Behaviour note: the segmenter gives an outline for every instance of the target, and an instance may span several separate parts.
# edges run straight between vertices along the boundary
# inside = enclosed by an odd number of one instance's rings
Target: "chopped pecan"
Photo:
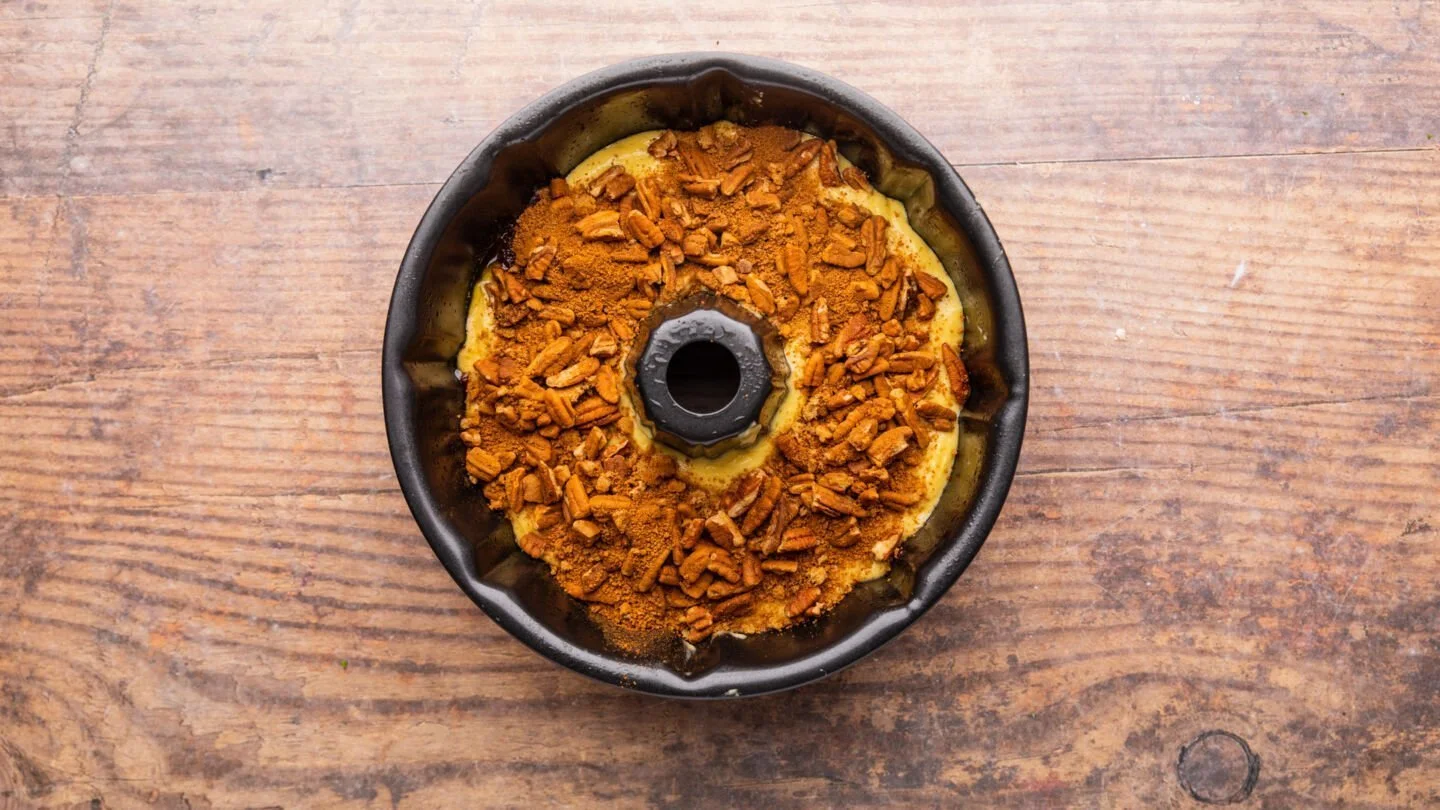
[[[784,554],[808,550],[817,546],[819,541],[811,529],[804,527],[792,527],[783,532],[777,553]]]
[[[819,154],[818,173],[820,183],[827,188],[841,185],[843,181],[840,175],[835,145],[834,141],[829,141],[822,148]]]
[[[814,507],[817,511],[835,516],[849,515],[857,517],[864,517],[868,513],[854,499],[817,484],[811,490]]]
[[[879,491],[879,499],[887,506],[900,510],[913,506],[919,503],[921,496],[916,492],[903,492],[892,490]]]
[[[601,333],[597,334],[589,349],[588,353],[592,356],[600,358],[606,358],[611,357],[617,354],[619,350],[619,346],[613,335]]]
[[[755,471],[742,478],[730,504],[725,510],[731,518],[740,518],[753,505],[758,498],[763,487],[767,476],[761,471]]]
[[[637,210],[633,210],[628,213],[627,221],[632,232],[637,241],[647,248],[656,248],[665,242],[665,236],[658,226],[642,212]]]
[[[886,239],[887,221],[879,215],[872,215],[862,227],[862,243],[865,248],[865,271],[872,276],[877,275],[882,269],[887,257]]]
[[[716,546],[707,543],[698,545],[678,566],[678,572],[682,582],[687,583],[692,583],[698,580],[702,574],[706,571],[715,552],[719,550]]]
[[[909,441],[913,431],[907,427],[897,427],[880,434],[870,445],[866,453],[872,462],[879,466],[884,466],[909,447]]]
[[[635,336],[634,328],[620,318],[612,317],[609,322],[609,327],[618,339],[628,341]]]
[[[916,409],[919,414],[926,419],[938,430],[945,431],[953,427],[957,420],[956,413],[944,405],[928,400],[917,403]]]
[[[474,447],[467,450],[465,457],[465,465],[468,473],[476,479],[487,482],[495,480],[500,474],[514,462],[516,455],[512,452],[505,452],[494,454],[478,447]]]
[[[695,147],[682,142],[678,147],[679,156],[688,173],[702,179],[715,178],[717,171],[714,164],[707,155]]]
[[[810,270],[805,251],[800,246],[793,244],[786,244],[777,256],[777,269],[787,278],[791,285],[802,297],[809,294],[810,286],[809,280]]]
[[[943,364],[955,402],[963,407],[969,396],[970,390],[969,380],[967,371],[956,350],[949,343],[941,346]]]
[[[552,388],[566,388],[584,381],[594,375],[600,367],[600,361],[593,357],[586,356],[561,370],[546,377],[546,385]]]
[[[913,398],[906,392],[901,391],[893,398],[896,403],[897,414],[902,424],[911,429],[916,446],[922,449],[928,446],[929,438],[929,431],[928,426],[921,418],[916,410]]]
[[[638,592],[648,592],[653,586],[659,576],[661,570],[666,564],[670,556],[666,553],[659,553],[654,556],[646,566],[640,578],[635,584],[634,589]]]
[[[916,318],[920,321],[928,321],[933,318],[936,312],[936,307],[932,300],[926,296],[920,295],[915,299],[916,309]]]
[[[776,310],[775,297],[765,282],[756,273],[745,276],[745,286],[750,295],[751,302],[758,311],[765,315],[773,314]]]
[[[598,396],[607,403],[617,404],[619,400],[619,382],[613,369],[609,366],[601,366],[595,374],[595,389]]]
[[[741,535],[749,535],[759,528],[771,514],[779,500],[783,486],[779,476],[765,475],[764,481],[754,502],[745,514],[744,520],[740,527]]]
[[[851,282],[847,287],[851,295],[863,300],[875,300],[880,297],[881,292],[879,286],[872,280],[866,279],[862,279]]]
[[[831,335],[829,317],[829,307],[824,297],[815,299],[812,305],[810,324],[810,338],[812,343],[817,345],[829,342]]]
[[[547,390],[544,394],[544,401],[549,414],[556,424],[563,428],[572,427],[576,422],[576,410],[567,397],[555,390]]]
[[[624,233],[619,224],[619,212],[608,210],[600,210],[576,222],[575,227],[585,240],[622,240],[626,238]]]
[[[531,531],[516,540],[517,544],[524,553],[535,558],[540,558],[546,550],[548,544],[546,538],[538,532]]]
[[[786,607],[786,612],[789,617],[793,618],[812,610],[821,594],[820,589],[811,585],[800,590],[789,602]]]
[[[715,179],[707,179],[691,178],[681,183],[681,188],[692,195],[706,199],[715,199],[720,190],[722,181]]]
[[[652,222],[657,222],[661,217],[662,212],[660,194],[655,179],[650,177],[646,177],[637,181],[636,190],[636,200],[639,206],[639,210]]]
[[[840,548],[848,548],[854,545],[861,539],[862,535],[857,518],[852,516],[847,519],[845,531],[836,536],[830,537],[830,544],[835,547]]]
[[[631,508],[632,502],[629,497],[618,495],[596,495],[589,498],[589,503],[592,511],[598,513],[611,513]]]
[[[822,249],[819,257],[822,262],[844,268],[858,268],[866,265],[866,255],[862,251],[847,248],[838,242],[831,242]]]
[[[878,421],[873,418],[864,418],[847,433],[844,438],[856,451],[865,451],[878,434]]]
[[[819,152],[823,143],[820,139],[811,139],[802,143],[797,149],[790,154],[783,166],[783,177],[788,180],[804,169],[815,157]]]
[[[914,271],[913,277],[921,293],[930,299],[941,299],[948,291],[947,286],[939,279],[927,273],[920,271]]]
[[[570,338],[562,337],[548,344],[538,352],[527,366],[525,373],[530,377],[544,375],[551,366],[556,365],[564,358],[574,343]]]
[[[617,407],[597,398],[587,400],[580,405],[574,407],[574,426],[583,428],[593,426],[609,424],[619,419],[620,413]]]
[[[729,171],[720,183],[719,189],[720,193],[727,197],[732,196],[738,191],[742,189],[753,179],[754,165],[750,163],[742,163]]]
[[[822,352],[814,350],[806,360],[800,379],[797,384],[801,387],[807,387],[812,388],[820,386],[824,382],[825,366],[825,358]]]
[[[889,559],[893,556],[897,545],[901,539],[901,535],[897,533],[889,536],[875,543],[872,548],[872,553],[875,559],[882,561]]]
[[[723,618],[728,616],[745,612],[753,605],[754,597],[752,593],[741,593],[719,603],[713,608],[712,613],[715,618]]]
[[[587,541],[593,541],[599,536],[602,530],[599,524],[589,520],[579,519],[572,522],[571,527],[575,532]]]
[[[658,159],[662,159],[670,155],[677,145],[678,141],[676,134],[672,131],[666,130],[654,139],[647,148],[650,155]]]
[[[871,187],[864,173],[854,166],[848,166],[843,169],[841,173],[847,185],[857,190],[864,191],[869,191]]]
[[[778,195],[770,191],[767,185],[763,184],[750,189],[744,195],[747,204],[751,209],[777,211],[781,209],[781,201]]]
[[[556,248],[548,243],[537,247],[532,251],[525,268],[525,276],[528,280],[537,281],[544,280],[547,271],[556,264]]]
[[[791,559],[768,559],[760,562],[760,567],[762,571],[777,573],[795,573],[798,569],[799,565],[798,561]]]
[[[744,535],[727,512],[722,510],[715,513],[705,520],[705,528],[715,542],[722,545],[728,544],[734,547],[741,547],[745,541]]]

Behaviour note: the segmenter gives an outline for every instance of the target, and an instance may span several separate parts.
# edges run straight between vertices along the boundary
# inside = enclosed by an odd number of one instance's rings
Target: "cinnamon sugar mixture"
[[[722,122],[694,132],[643,132],[602,151],[540,193],[517,221],[509,251],[484,271],[472,305],[470,339],[459,360],[468,398],[461,428],[467,470],[495,508],[510,517],[521,550],[545,561],[568,594],[587,603],[613,643],[636,650],[678,633],[694,644],[718,632],[750,633],[780,628],[833,608],[858,582],[881,575],[934,506],[955,458],[958,410],[970,387],[957,351],[963,322],[956,292],[932,253],[909,229],[900,205],[874,192],[861,172],[838,155],[833,144],[778,127],[746,128]],[[756,444],[715,459],[693,459],[653,441],[625,368],[651,308],[704,290],[730,298],[781,330],[790,366],[786,398]]]

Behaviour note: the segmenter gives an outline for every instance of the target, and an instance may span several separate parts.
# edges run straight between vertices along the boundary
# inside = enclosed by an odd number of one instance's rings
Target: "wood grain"
[[[872,94],[913,123],[958,164],[1427,147],[1438,130],[1432,111],[1440,106],[1439,36],[1434,0],[1270,3],[1036,3],[946,2],[703,4],[611,3],[601,15],[591,3],[569,0],[537,6],[515,0],[487,3],[261,0],[219,8],[196,4],[164,6],[118,2],[106,7],[91,78],[71,63],[69,91],[51,93],[52,73],[20,83],[23,92],[68,105],[82,81],[90,90],[77,110],[73,153],[57,167],[57,142],[69,118],[21,132],[1,192],[52,193],[62,178],[79,193],[257,187],[264,185],[361,185],[442,181],[483,134],[541,93],[588,70],[649,53],[717,49],[775,55],[830,73]],[[95,40],[94,19],[72,22]]]
[[[124,3],[0,6],[0,51],[56,66],[2,85],[0,111],[20,110],[0,162],[0,582],[0,807],[840,806],[1199,807],[1176,771],[1181,748],[1215,728],[1244,738],[1261,764],[1247,807],[1386,807],[1440,804],[1440,447],[1440,152],[1423,144],[1440,68],[1432,4],[975,4],[885,8],[742,6],[607,17],[585,28],[580,7],[371,3],[158,8]],[[1026,306],[1035,388],[1021,470],[996,530],[959,586],[900,639],[844,674],[792,693],[721,705],[661,702],[592,683],[551,665],[502,633],[453,586],[418,534],[394,482],[380,417],[378,342],[395,265],[437,182],[493,121],[550,85],[656,42],[667,49],[709,45],[792,55],[881,95],[961,162],[1047,161],[963,170],[1007,246]],[[948,70],[905,72],[925,50],[892,48],[898,37],[946,45]],[[1170,105],[1195,87],[1233,104]],[[1318,121],[1289,128],[1284,112],[1298,105]]]

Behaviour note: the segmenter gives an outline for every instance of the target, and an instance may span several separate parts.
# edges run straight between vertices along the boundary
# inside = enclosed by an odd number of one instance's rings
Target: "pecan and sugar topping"
[[[721,121],[694,132],[645,132],[609,146],[542,190],[519,218],[509,245],[483,272],[472,301],[467,342],[457,361],[466,383],[466,407],[460,426],[467,471],[493,507],[509,516],[521,551],[545,561],[567,594],[586,603],[614,642],[634,649],[677,634],[694,644],[720,632],[752,633],[781,628],[830,610],[859,582],[882,575],[935,505],[954,464],[969,380],[959,351],[964,318],[954,286],[929,247],[910,229],[901,204],[880,195],[832,143],[779,127],[745,128]],[[654,441],[626,366],[652,312],[701,290],[728,299],[778,329],[789,368],[783,399],[755,444],[714,458],[692,458]]]

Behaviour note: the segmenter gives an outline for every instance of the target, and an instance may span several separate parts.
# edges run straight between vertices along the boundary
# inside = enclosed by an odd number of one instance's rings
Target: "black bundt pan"
[[[755,695],[791,688],[839,671],[883,645],[935,604],[973,559],[998,516],[1016,469],[1027,407],[1028,357],[1021,305],[1009,264],[995,233],[973,196],[940,152],[900,118],[870,97],[828,76],[777,60],[705,52],[640,59],[590,73],[547,94],[502,124],[469,154],[437,194],[407,247],[394,289],[384,339],[382,379],[385,419],[391,453],[404,496],[423,534],[453,579],[488,616],[535,651],[582,674],[620,687],[667,696],[705,698]],[[905,203],[912,224],[938,255],[960,291],[966,310],[964,353],[974,389],[966,408],[961,456],[939,506],[887,578],[862,585],[826,616],[784,632],[715,639],[692,651],[678,641],[650,658],[637,658],[611,647],[581,605],[564,594],[541,564],[518,551],[507,523],[490,512],[480,491],[466,482],[457,425],[464,392],[455,372],[455,357],[462,343],[468,296],[482,260],[496,254],[498,240],[546,180],[566,173],[592,152],[626,135],[655,128],[693,129],[722,118],[745,124],[780,124],[838,140],[842,153],[862,167],[881,191]]]

